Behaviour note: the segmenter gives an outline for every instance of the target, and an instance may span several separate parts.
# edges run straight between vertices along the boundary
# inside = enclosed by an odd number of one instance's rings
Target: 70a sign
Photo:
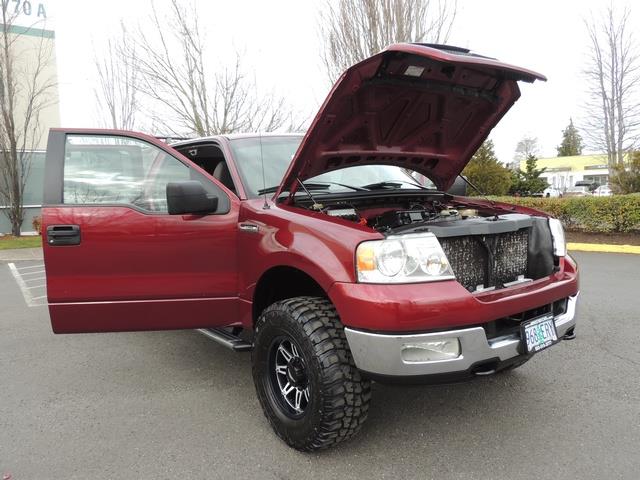
[[[35,23],[47,20],[48,16],[48,10],[47,1],[43,0],[2,0],[2,7],[7,19],[7,23],[26,27],[31,27]]]

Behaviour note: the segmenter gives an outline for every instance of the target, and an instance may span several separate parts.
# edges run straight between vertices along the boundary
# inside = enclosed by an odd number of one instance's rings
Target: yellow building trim
[[[536,168],[547,168],[547,172],[551,173],[554,171],[566,171],[607,170],[608,159],[606,155],[598,154],[593,155],[586,155],[561,157],[541,158],[537,160]],[[520,161],[520,170],[526,170],[526,161]]]

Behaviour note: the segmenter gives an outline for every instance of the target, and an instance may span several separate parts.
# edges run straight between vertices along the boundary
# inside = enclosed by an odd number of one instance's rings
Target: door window
[[[166,186],[169,182],[190,180],[190,170],[187,166],[157,147],[141,140],[126,137],[91,135],[66,135],[64,171],[63,204],[96,204],[129,205],[150,212],[167,213]]]

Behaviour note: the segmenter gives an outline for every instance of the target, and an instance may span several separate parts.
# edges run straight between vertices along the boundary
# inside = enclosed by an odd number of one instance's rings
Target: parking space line
[[[21,290],[26,303],[30,307],[35,306],[33,297],[26,284],[19,273],[14,263],[8,263],[8,266],[18,285]]]
[[[41,285],[30,286],[26,288],[29,289],[27,290],[37,288],[41,288],[46,286],[46,284],[43,284]]]
[[[24,277],[26,276],[40,274],[45,273],[45,270],[38,270],[38,271],[22,273],[19,274]]]
[[[32,282],[45,279],[47,278],[45,276],[41,276],[41,277],[25,279],[22,280],[26,283],[27,282]]]
[[[45,275],[45,271],[43,270],[38,270],[34,272],[32,272],[22,273],[19,269],[18,272],[22,278],[28,279],[34,275],[41,275],[39,276]]]
[[[39,264],[37,265],[33,265],[24,267],[16,268],[20,271],[26,270],[28,269],[39,268],[43,268],[44,266],[44,264]]]

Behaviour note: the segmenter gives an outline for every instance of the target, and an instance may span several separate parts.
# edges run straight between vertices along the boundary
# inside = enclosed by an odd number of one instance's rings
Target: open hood
[[[304,180],[326,172],[357,165],[381,164],[394,165],[417,171],[431,179],[441,191],[448,189],[492,129],[520,96],[517,81],[547,80],[543,75],[471,53],[467,50],[455,47],[423,44],[396,44],[346,70],[333,87],[308,130],[278,190],[294,192],[298,187],[297,179]]]

